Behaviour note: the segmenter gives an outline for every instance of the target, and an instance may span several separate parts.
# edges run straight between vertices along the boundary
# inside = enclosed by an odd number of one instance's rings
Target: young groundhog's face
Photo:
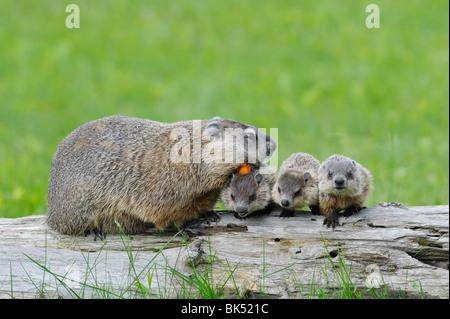
[[[263,176],[260,174],[253,171],[244,175],[235,173],[231,177],[228,194],[224,195],[230,197],[225,199],[228,208],[238,213],[239,217],[244,218],[256,210],[264,208],[267,204],[270,198],[270,190],[263,180]]]
[[[320,167],[320,188],[330,194],[337,195],[346,195],[353,196],[357,195],[361,192],[360,187],[360,177],[355,161],[348,159],[340,159],[331,161]]]
[[[302,197],[304,191],[307,186],[311,176],[309,172],[301,172],[300,170],[292,169],[288,169],[281,174],[278,178],[277,185],[274,185],[277,187],[275,191],[278,192],[279,200],[279,204],[284,208],[294,208],[302,206],[301,202],[303,202]]]

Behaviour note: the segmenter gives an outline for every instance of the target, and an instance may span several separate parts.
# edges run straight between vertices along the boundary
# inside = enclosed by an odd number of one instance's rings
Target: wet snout
[[[292,205],[292,201],[290,199],[283,197],[280,202],[280,205],[284,208],[290,208]]]
[[[334,183],[334,188],[337,190],[342,190],[346,188],[347,184],[347,179],[342,175],[336,175],[333,181]]]

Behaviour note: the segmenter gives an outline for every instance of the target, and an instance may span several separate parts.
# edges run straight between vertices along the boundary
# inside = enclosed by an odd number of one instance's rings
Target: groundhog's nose
[[[280,204],[282,205],[280,206],[287,208],[285,207],[290,207],[290,201],[286,199],[282,199]]]
[[[335,186],[338,188],[344,188],[345,186],[345,179],[341,176],[339,176],[334,179]]]

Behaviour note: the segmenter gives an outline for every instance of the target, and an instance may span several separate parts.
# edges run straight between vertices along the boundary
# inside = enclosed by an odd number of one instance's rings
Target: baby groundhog
[[[228,182],[222,191],[220,196],[221,200],[228,210],[235,212],[235,217],[240,218],[244,218],[250,215],[261,215],[270,213],[272,207],[271,190],[275,180],[275,170],[263,163],[258,166],[245,164],[236,171],[232,173]]]
[[[272,190],[272,199],[283,208],[280,217],[289,217],[293,215],[294,209],[308,206],[314,214],[319,214],[318,183],[318,171],[320,163],[316,158],[309,154],[300,152],[293,154],[281,164],[278,177]]]
[[[72,132],[62,141],[53,157],[50,175],[48,197],[47,222],[50,227],[64,234],[79,235],[89,231],[102,235],[122,231],[127,234],[141,232],[154,223],[160,230],[174,222],[186,229],[186,224],[192,227],[192,220],[201,214],[216,216],[211,212],[230,174],[243,163],[263,161],[272,155],[276,145],[273,140],[252,126],[236,121],[219,118],[169,123],[162,123],[150,120],[117,116],[113,116],[86,123]]]
[[[349,158],[341,155],[332,155],[320,165],[319,172],[319,200],[321,213],[325,216],[324,223],[327,227],[331,227],[339,226],[338,217],[338,212],[344,208],[344,215],[347,216],[364,208],[363,204],[372,188],[372,177],[369,171],[360,164]]]

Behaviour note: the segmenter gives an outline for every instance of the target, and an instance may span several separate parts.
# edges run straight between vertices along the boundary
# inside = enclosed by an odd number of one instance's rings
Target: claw
[[[94,237],[94,241],[98,240],[96,239],[98,238],[102,241],[104,239],[106,239],[106,234],[103,232],[97,229],[93,229],[95,230],[93,231],[95,236]]]
[[[220,221],[221,218],[219,214],[214,211],[207,211],[203,213],[198,217],[198,218],[203,221],[208,222],[216,222]]]
[[[294,211],[293,210],[289,210],[283,209],[281,212],[279,217],[281,218],[285,218],[294,217],[295,215]]]
[[[97,237],[98,238],[102,241],[104,239],[106,239],[106,233],[103,232],[97,229],[92,230],[92,231],[94,234],[94,241],[97,241]],[[85,232],[84,230],[84,237],[86,237],[91,234],[91,232],[90,230],[86,230]]]
[[[180,230],[182,234],[186,239],[188,242],[191,238],[191,236],[189,233],[193,234],[195,236],[201,236],[205,234],[198,228],[195,228],[181,225],[180,228]]]
[[[331,226],[333,230],[334,230],[336,226],[340,226],[338,218],[338,216],[334,215],[332,215],[325,217],[323,224],[324,225],[328,226],[326,227],[329,228]]]
[[[184,235],[188,241],[191,237],[189,233],[200,236],[204,235],[201,229],[210,227],[211,222],[218,222],[220,219],[220,215],[213,211],[206,211],[195,218],[185,221],[179,228],[183,235]]]
[[[357,213],[361,210],[365,208],[366,207],[362,207],[350,206],[351,207],[347,207],[344,212],[344,217],[348,217],[353,215],[353,214]]]

